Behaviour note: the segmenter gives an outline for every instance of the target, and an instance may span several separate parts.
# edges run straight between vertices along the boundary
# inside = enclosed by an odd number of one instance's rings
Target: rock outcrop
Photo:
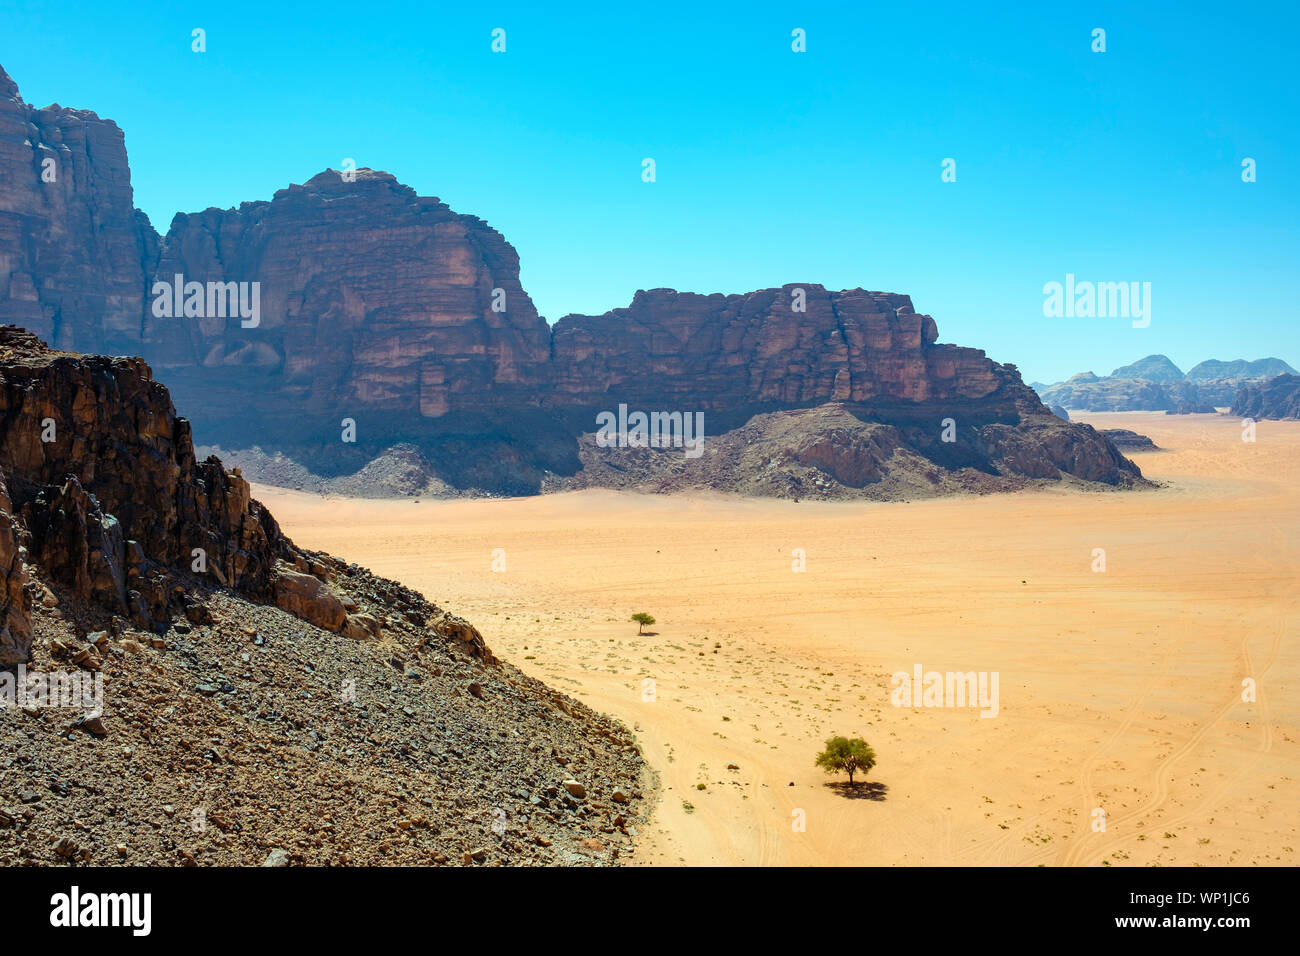
[[[1259,419],[1300,419],[1300,375],[1283,374],[1264,382],[1241,387],[1235,397],[1230,410],[1232,415]]]
[[[1149,437],[1127,429],[1102,429],[1101,434],[1117,447],[1141,451],[1151,451],[1158,450],[1158,446]]]
[[[144,629],[164,629],[176,615],[188,613],[186,593],[193,580],[224,587],[250,599],[273,602],[306,621],[332,631],[342,631],[349,619],[342,600],[327,583],[338,575],[326,561],[294,547],[260,503],[251,498],[248,481],[213,457],[199,463],[194,457],[189,421],[176,416],[168,393],[140,358],[81,356],[49,349],[30,332],[0,326],[0,570],[4,575],[0,665],[23,661],[31,633],[24,616],[30,605],[19,594],[30,564],[83,600],[90,601]]]
[[[292,553],[274,521],[250,496],[247,481],[224,470],[218,461],[195,462],[188,421],[176,417],[168,395],[140,358],[83,357],[50,350],[31,333],[5,326],[0,329],[0,470],[10,503],[4,512],[20,520],[30,543],[30,558],[81,597],[95,600],[147,627],[168,618],[176,600],[172,570],[200,565],[211,578],[257,598],[270,595],[277,562]]]

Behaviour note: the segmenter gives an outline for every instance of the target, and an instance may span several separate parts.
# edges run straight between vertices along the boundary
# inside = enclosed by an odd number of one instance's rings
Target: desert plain
[[[478,626],[496,655],[632,727],[657,778],[652,819],[637,835],[634,863],[657,865],[1295,865],[1300,834],[1300,648],[1300,421],[1260,421],[1253,442],[1243,441],[1241,421],[1227,416],[1075,413],[1097,427],[1129,428],[1153,438],[1161,451],[1129,453],[1158,488],[1123,492],[1038,488],[1011,494],[880,503],[820,502],[587,491],[517,499],[367,500],[326,497],[259,485],[255,491],[299,545],[332,553],[413,587]],[[891,674],[927,670],[999,674],[998,716],[983,719],[978,708],[893,707]],[[814,755],[831,734],[865,737],[879,762],[856,789],[814,767]],[[657,618],[645,635],[628,618],[640,610]]]

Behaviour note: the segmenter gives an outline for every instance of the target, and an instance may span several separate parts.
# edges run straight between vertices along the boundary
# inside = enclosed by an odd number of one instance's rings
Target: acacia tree
[[[655,618],[647,613],[643,612],[639,612],[631,615],[631,620],[639,624],[638,634],[642,634],[645,626],[653,625],[655,622]]]
[[[876,765],[876,755],[873,749],[861,738],[850,739],[842,736],[836,736],[826,740],[826,749],[816,757],[815,764],[821,767],[828,773],[847,772],[851,786],[855,786],[854,775],[860,771],[865,775]]]

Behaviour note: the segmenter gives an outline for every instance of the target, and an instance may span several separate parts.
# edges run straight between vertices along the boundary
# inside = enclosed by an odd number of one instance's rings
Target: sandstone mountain
[[[1213,412],[1215,408],[1229,406],[1242,386],[1291,370],[1288,364],[1277,358],[1229,361],[1208,360],[1198,364],[1185,374],[1164,355],[1149,355],[1133,364],[1115,369],[1110,376],[1100,377],[1091,372],[1078,373],[1064,382],[1036,389],[1043,401],[1070,409],[1092,411],[1166,411],[1172,414]]]
[[[627,730],[496,660],[475,627],[401,586],[340,560],[296,547],[249,492],[248,482],[215,459],[195,460],[189,422],[176,416],[168,393],[140,358],[85,357],[51,350],[28,332],[3,326],[0,341],[0,677],[13,707],[0,708],[0,864],[257,864],[612,863],[629,851],[643,786],[640,753]],[[103,679],[103,714],[15,695],[59,673],[97,674]]]
[[[1160,382],[1182,381],[1185,375],[1166,355],[1152,354],[1132,364],[1115,369],[1108,377],[1114,379],[1139,379]]]
[[[1238,391],[1231,408],[1231,415],[1261,419],[1300,419],[1300,375],[1284,374],[1263,382],[1244,386]]]
[[[1228,361],[1206,360],[1191,368],[1186,374],[1186,379],[1194,381],[1230,379],[1249,380],[1268,379],[1283,374],[1297,374],[1296,370],[1280,359],[1271,357],[1252,361],[1241,359]]]
[[[164,375],[202,446],[218,446],[253,477],[272,480],[286,470],[330,486],[386,492],[396,485],[438,494],[526,494],[614,477],[627,448],[591,448],[597,415],[624,405],[643,412],[704,413],[711,453],[742,454],[735,438],[757,416],[834,404],[839,412],[782,419],[813,430],[845,413],[866,426],[889,429],[898,472],[972,469],[989,490],[1007,483],[1073,477],[1120,487],[1140,481],[1140,473],[1093,429],[1055,420],[1010,365],[994,363],[980,350],[939,343],[936,323],[900,294],[801,283],[732,295],[639,290],[629,306],[600,315],[568,315],[549,327],[519,282],[519,256],[499,232],[374,170],[324,171],[265,200],[177,216],[162,238],[134,208],[122,132],[93,113],[25,105],[12,81],[0,70],[0,171],[8,184],[0,208],[0,320],[18,323],[61,348],[140,355]],[[834,426],[805,438],[824,448],[812,488],[860,497],[889,497],[880,480],[894,468],[884,459],[866,484],[843,483],[836,475],[856,473],[856,430]],[[740,460],[684,465],[675,486],[796,494],[793,484],[748,471]],[[779,453],[797,457],[806,441],[782,427]],[[594,454],[612,463],[585,475]],[[232,300],[247,290],[247,315]],[[923,479],[934,494],[950,483]]]

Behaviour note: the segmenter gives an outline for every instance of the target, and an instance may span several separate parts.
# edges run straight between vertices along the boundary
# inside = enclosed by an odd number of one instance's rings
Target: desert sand
[[[1300,773],[1297,619],[1300,572],[1300,422],[1260,422],[1255,443],[1242,442],[1241,423],[1230,417],[1119,413],[1078,415],[1096,426],[1130,428],[1152,437],[1163,450],[1131,456],[1162,488],[1132,492],[1035,490],[1010,495],[859,504],[658,496],[592,491],[514,500],[384,501],[326,498],[258,485],[255,491],[294,539],[402,581],[476,624],[498,656],[633,727],[659,779],[653,820],[638,833],[635,860],[643,864],[838,865],[1295,865]],[[891,706],[890,675],[919,664],[926,670],[999,673],[999,711]],[[880,762],[854,792],[813,766],[814,754],[832,733],[866,737]],[[628,617],[639,610],[655,615],[654,634],[639,635]],[[493,549],[504,549],[505,571],[492,571]],[[1255,681],[1256,700],[1242,701],[1246,678]],[[806,571],[794,572],[795,548],[806,553]],[[1105,571],[1094,570],[1096,548],[1105,549]]]

